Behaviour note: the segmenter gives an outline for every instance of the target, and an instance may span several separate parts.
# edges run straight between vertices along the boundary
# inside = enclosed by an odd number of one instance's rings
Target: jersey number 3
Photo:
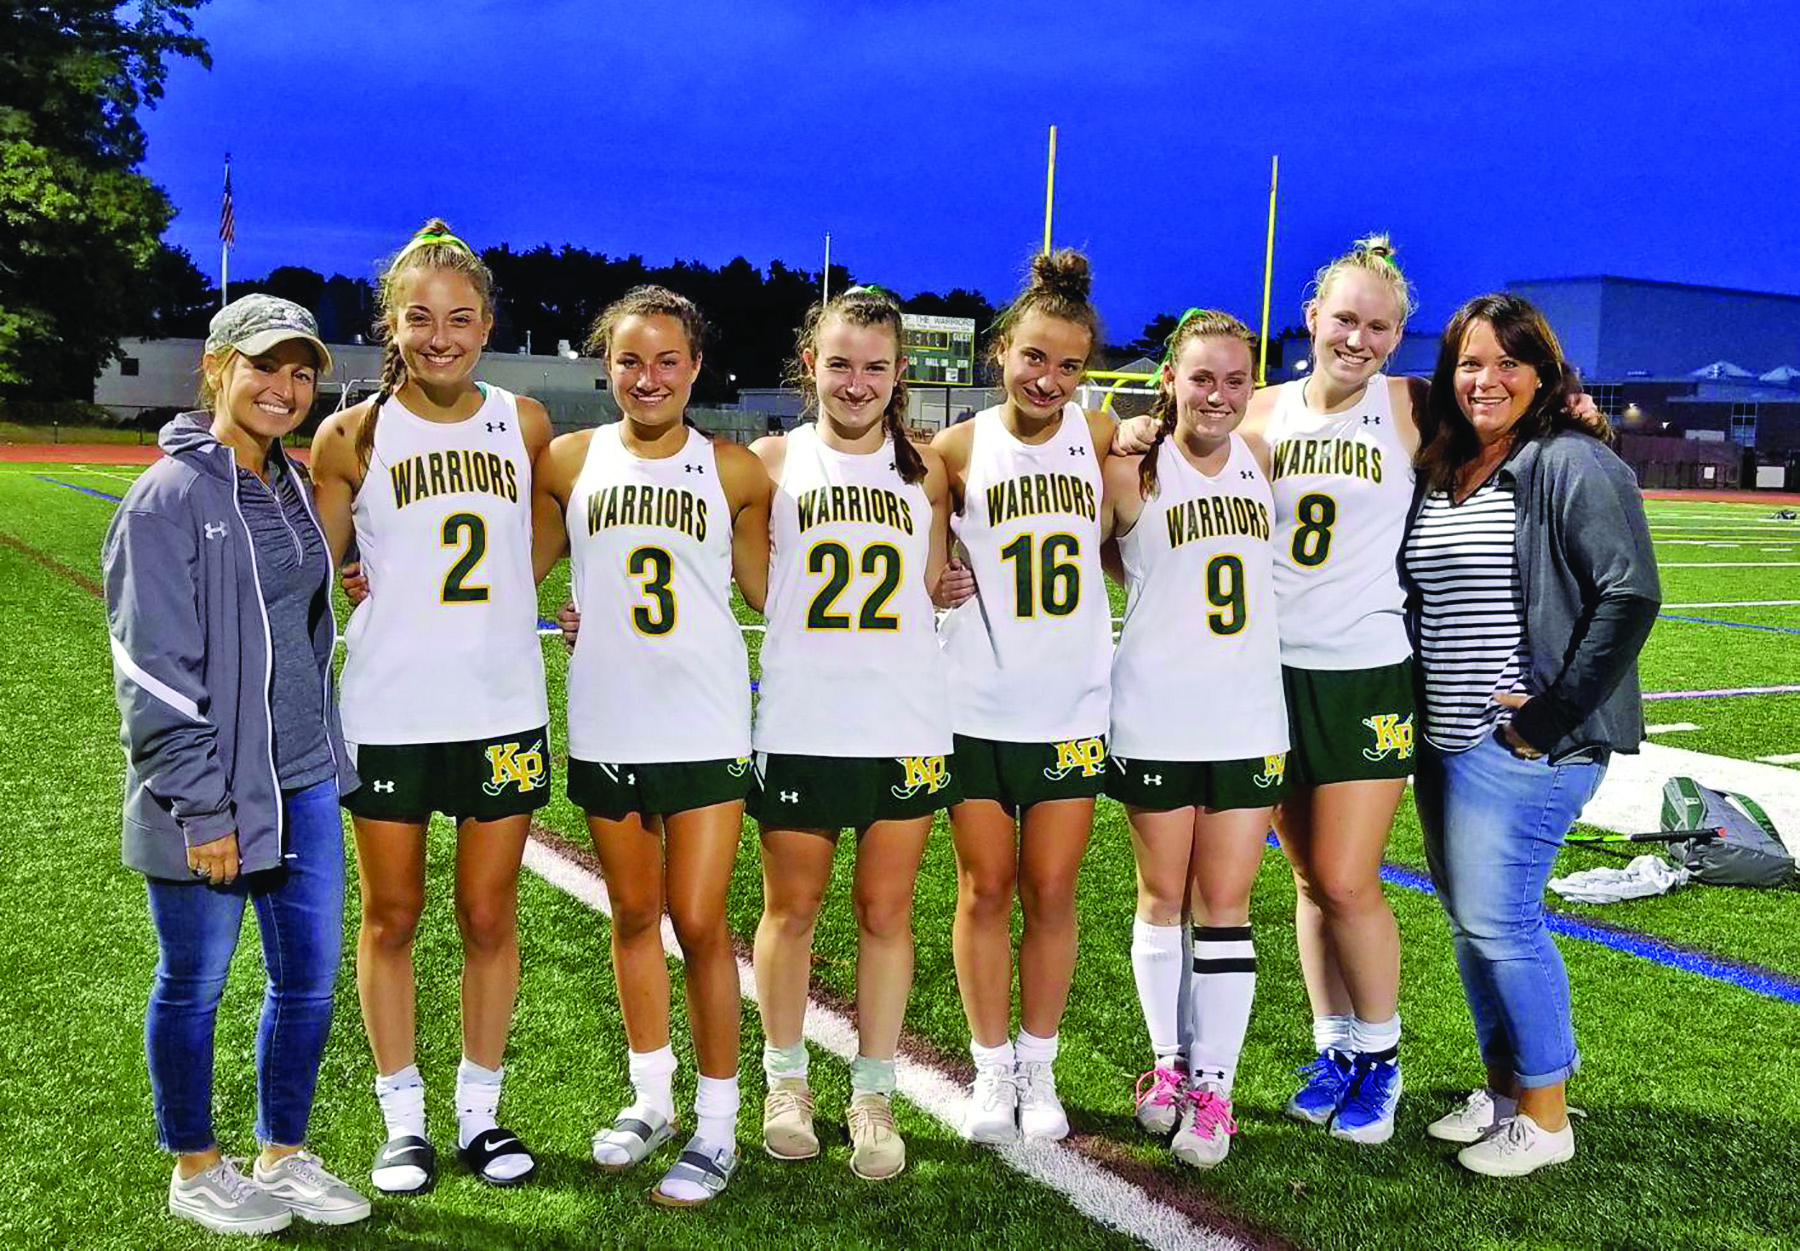
[[[834,611],[834,605],[849,585],[855,566],[851,552],[844,544],[834,541],[823,541],[815,545],[806,556],[808,573],[825,575],[826,581],[813,598],[807,610],[806,627],[813,630],[847,630],[854,627],[849,613]],[[897,631],[900,624],[898,616],[884,610],[900,584],[903,564],[900,551],[890,543],[874,543],[863,550],[859,564],[862,574],[879,576],[877,583],[866,595],[854,625],[858,630]]]
[[[444,520],[441,533],[442,543],[445,547],[461,546],[463,550],[446,574],[442,587],[441,599],[444,604],[484,602],[489,601],[489,588],[484,585],[470,585],[466,581],[484,558],[487,544],[484,519],[479,515],[465,512],[448,515]]]

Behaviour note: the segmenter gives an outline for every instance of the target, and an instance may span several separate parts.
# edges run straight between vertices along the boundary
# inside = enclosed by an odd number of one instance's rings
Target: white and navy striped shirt
[[[1438,750],[1453,752],[1474,747],[1509,712],[1493,699],[1496,691],[1525,691],[1530,659],[1524,633],[1524,607],[1515,548],[1516,515],[1512,483],[1496,474],[1459,505],[1444,490],[1430,492],[1404,546],[1407,572],[1422,594],[1418,650],[1425,683],[1425,737]]]

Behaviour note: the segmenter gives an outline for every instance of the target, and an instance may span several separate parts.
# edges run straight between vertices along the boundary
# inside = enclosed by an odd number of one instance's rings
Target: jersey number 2
[[[486,545],[485,523],[481,516],[473,513],[456,513],[445,517],[441,536],[444,547],[463,546],[463,552],[446,574],[442,588],[442,603],[485,602],[489,600],[489,588],[484,585],[468,585],[465,580],[473,573],[485,555]]]

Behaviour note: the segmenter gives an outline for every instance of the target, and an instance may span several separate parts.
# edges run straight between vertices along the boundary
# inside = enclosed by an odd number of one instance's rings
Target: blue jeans
[[[1523,1089],[1560,1084],[1579,1068],[1566,969],[1545,924],[1544,891],[1558,853],[1573,822],[1600,784],[1606,765],[1595,762],[1552,763],[1515,756],[1492,732],[1472,748],[1451,754],[1426,745],[1420,751],[1414,792],[1433,882],[1448,919],[1460,973],[1484,1064],[1491,1070],[1512,1073]]]
[[[215,1018],[242,924],[246,899],[255,907],[268,981],[256,1042],[258,1140],[264,1144],[303,1145],[319,1066],[330,1025],[340,953],[345,881],[341,819],[335,778],[312,786],[284,793],[288,853],[284,866],[216,888],[197,882],[147,878],[149,910],[159,943],[159,959],[146,1019],[145,1040],[159,1141],[179,1154],[204,1151],[216,1145],[211,1116]]]

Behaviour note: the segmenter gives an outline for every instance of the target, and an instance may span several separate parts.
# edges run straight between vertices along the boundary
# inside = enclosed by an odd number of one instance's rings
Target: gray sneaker
[[[168,1201],[170,1214],[222,1234],[264,1234],[282,1230],[292,1222],[293,1214],[287,1206],[246,1179],[230,1159],[222,1162],[188,1179],[181,1178],[178,1166],[171,1180]]]
[[[259,1157],[253,1175],[255,1184],[302,1219],[313,1223],[333,1225],[346,1224],[366,1218],[371,1212],[371,1202],[325,1169],[316,1155],[302,1150],[284,1157],[270,1168],[264,1168]]]

